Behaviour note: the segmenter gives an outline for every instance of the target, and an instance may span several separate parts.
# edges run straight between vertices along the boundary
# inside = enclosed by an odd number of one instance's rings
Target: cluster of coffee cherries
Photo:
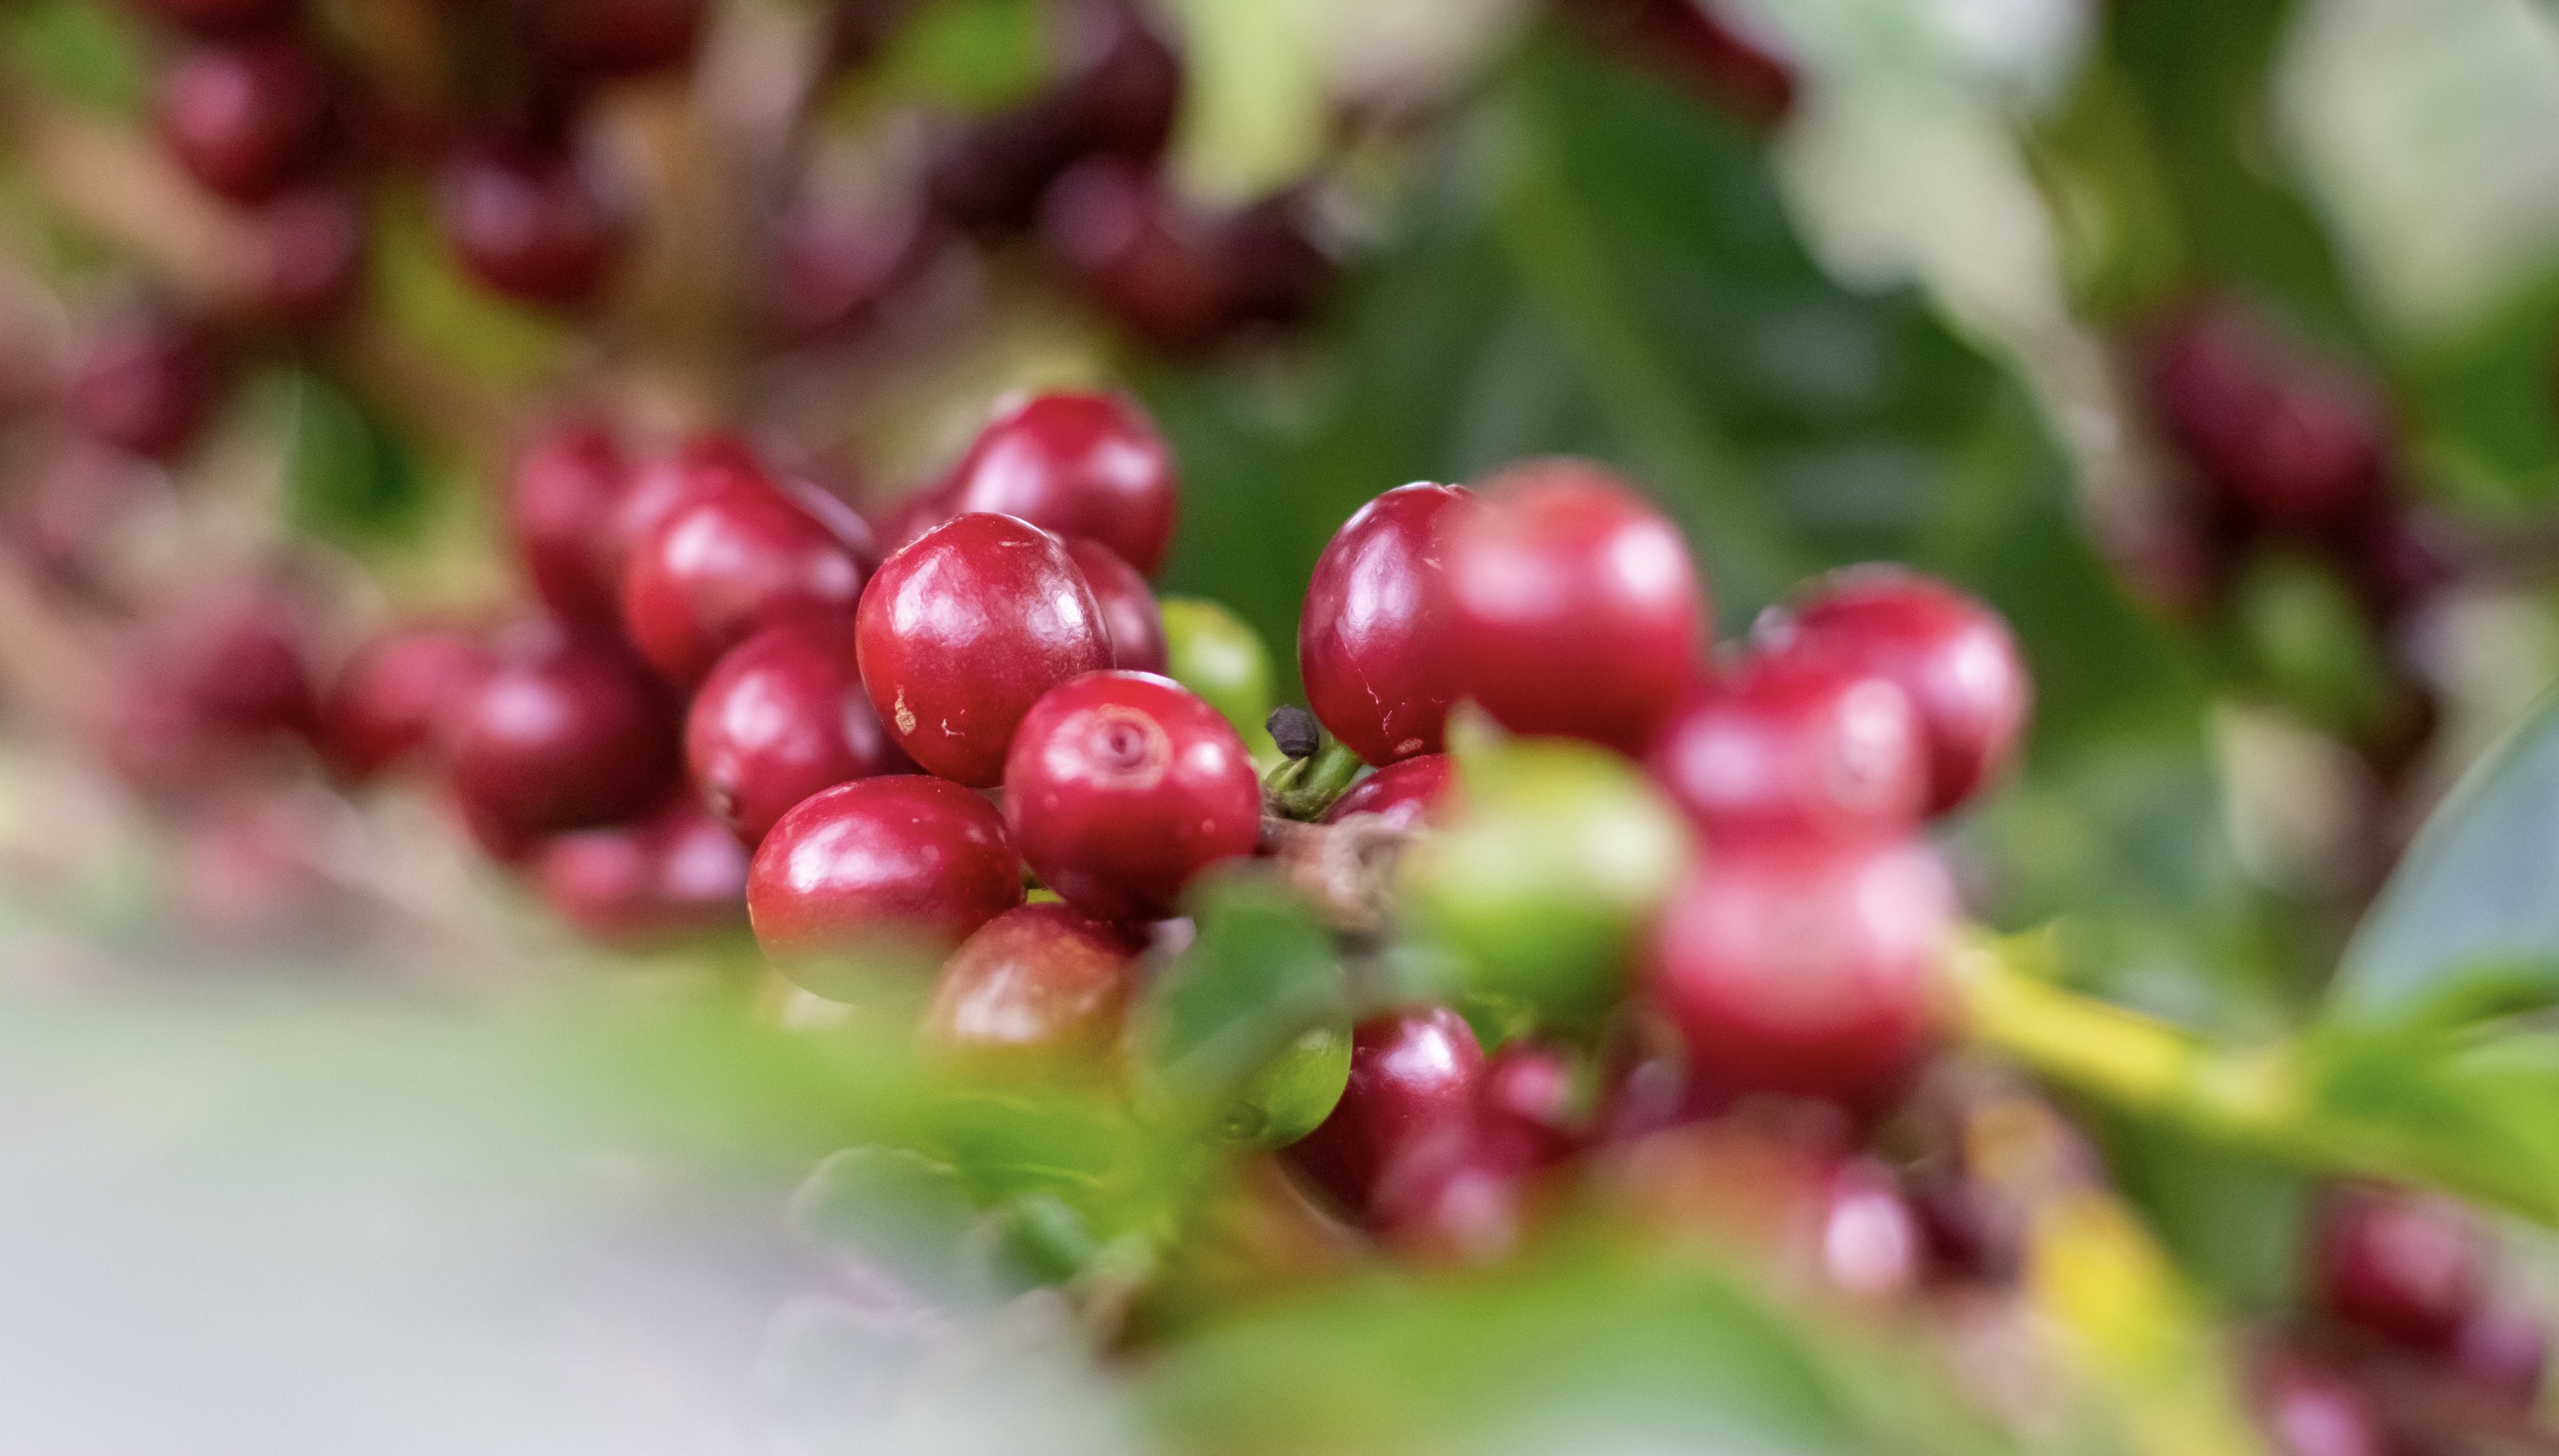
[[[2386,1452],[2458,1451],[2504,1440],[2543,1441],[2530,1416],[2542,1384],[2549,1349],[2548,1323],[2501,1279],[2489,1233],[2470,1211],[2447,1201],[2382,1185],[2349,1184],[2331,1189],[2315,1210],[2304,1272],[2309,1316],[2299,1329],[2261,1349],[2251,1371],[2252,1391],[2273,1443],[2286,1456],[2380,1456]]]

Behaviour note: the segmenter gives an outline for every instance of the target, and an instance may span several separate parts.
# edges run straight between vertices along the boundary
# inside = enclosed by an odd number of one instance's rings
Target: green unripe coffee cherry
[[[1550,1023],[1587,1026],[1620,998],[1636,937],[1678,885],[1694,851],[1685,822],[1635,766],[1607,750],[1571,740],[1523,738],[1468,745],[1452,732],[1465,804],[1455,823],[1415,843],[1406,862],[1407,901],[1417,930],[1445,948],[1456,993],[1524,1004]]]
[[[1158,602],[1167,645],[1167,675],[1214,706],[1235,726],[1257,763],[1266,771],[1280,759],[1265,725],[1273,706],[1273,670],[1270,653],[1254,630],[1222,605],[1201,598],[1165,597]]]
[[[1250,1080],[1231,1102],[1224,1129],[1230,1140],[1263,1148],[1280,1147],[1306,1136],[1329,1115],[1348,1084],[1353,1039],[1348,1025],[1315,1027],[1294,1040]]]

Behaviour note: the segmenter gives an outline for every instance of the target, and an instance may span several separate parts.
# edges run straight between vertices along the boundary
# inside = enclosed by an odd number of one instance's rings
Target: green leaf
[[[403,442],[355,397],[324,374],[297,369],[290,374],[292,420],[286,475],[287,515],[300,530],[339,540],[376,540],[397,536],[419,519],[425,501],[422,472]]]
[[[1031,96],[1046,76],[1051,64],[1044,8],[1037,0],[938,0],[900,26],[864,88],[874,85],[891,94],[911,94],[964,111],[989,112]]]
[[[1334,1022],[1348,1011],[1347,986],[1331,933],[1309,908],[1272,878],[1250,870],[1219,874],[1194,892],[1197,939],[1151,985],[1137,1014],[1143,1051],[1139,1074],[1143,1095],[1164,1125],[1174,1128],[1226,1123],[1228,1103],[1267,1065],[1307,1032]]]
[[[8,72],[88,107],[121,115],[140,113],[148,91],[149,67],[142,38],[119,6],[96,0],[30,0],[26,3],[0,5],[0,53]]]

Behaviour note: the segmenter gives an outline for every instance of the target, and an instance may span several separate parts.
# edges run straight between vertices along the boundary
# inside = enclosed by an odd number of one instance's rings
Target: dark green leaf
[[[356,398],[324,375],[302,369],[291,374],[293,421],[287,470],[288,516],[302,530],[343,541],[394,537],[419,518],[425,502],[421,470],[403,442]]]

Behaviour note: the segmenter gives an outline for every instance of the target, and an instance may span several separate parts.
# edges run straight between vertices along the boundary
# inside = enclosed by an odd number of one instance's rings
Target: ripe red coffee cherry
[[[320,59],[297,41],[266,40],[242,44],[204,46],[179,57],[160,76],[156,108],[157,123],[165,145],[201,185],[235,202],[262,202],[309,170],[325,136],[330,103],[329,76]]]
[[[1452,765],[1444,754],[1430,754],[1399,761],[1365,778],[1337,800],[1324,818],[1326,823],[1338,823],[1355,814],[1377,814],[1392,828],[1413,830],[1435,824],[1456,805],[1458,790]]]
[[[532,862],[533,880],[552,911],[589,938],[611,945],[639,945],[744,926],[748,854],[726,827],[711,820],[689,799],[679,795],[638,821],[563,834],[543,841]]]
[[[141,7],[169,22],[203,36],[232,36],[281,30],[292,22],[300,12],[299,0],[142,0]]]
[[[503,847],[523,838],[611,823],[656,804],[676,779],[678,761],[673,705],[648,669],[609,642],[541,625],[500,646],[498,664],[477,689],[460,701],[446,730],[452,787],[467,818],[486,841]]]
[[[1692,1077],[1729,1091],[1786,1092],[1826,1098],[1854,1110],[1867,1110],[1894,1092],[1934,1048],[1940,1033],[1939,961],[1955,916],[1952,889],[1942,865],[1924,844],[1845,845],[1742,839],[1724,845],[1677,896],[1650,937],[1643,973],[1650,997],[1678,1028],[1689,1050]]]
[[[2388,427],[2379,406],[2355,385],[2292,355],[2244,313],[2226,304],[2207,302],[2180,312],[2154,333],[2147,362],[2151,402],[2164,430],[2196,467],[2226,524],[2275,532],[2320,533],[2358,521],[2381,500]]]
[[[1027,397],[1000,408],[964,457],[945,490],[952,513],[990,512],[1011,515],[1061,535],[1086,535],[1103,543],[1143,576],[1152,577],[1160,568],[1175,525],[1179,488],[1170,452],[1139,407],[1119,395],[1054,393]]]
[[[1439,635],[1460,695],[1471,698],[1514,732],[1581,737],[1630,754],[1641,754],[1696,680],[1712,609],[1677,528],[1610,472],[1587,462],[1555,458],[1513,467],[1485,487],[1486,510],[1466,512],[1455,521],[1442,559],[1446,626]]]
[[[1034,702],[1061,681],[1109,666],[1111,650],[1099,603],[1059,538],[1014,517],[979,513],[959,516],[928,533],[886,561],[859,603],[857,624],[860,672],[877,710],[903,751],[929,772],[979,789],[1001,783],[1014,730]]]
[[[774,220],[769,269],[759,294],[763,312],[774,332],[787,342],[804,341],[864,317],[932,267],[949,238],[917,197],[902,190],[890,197],[811,190],[794,198]]]
[[[210,340],[183,320],[145,310],[114,320],[91,340],[71,380],[69,401],[73,417],[87,434],[140,455],[165,459],[190,444],[211,413],[221,386],[221,366]]]
[[[1021,867],[1007,840],[999,813],[979,796],[945,780],[909,775],[869,778],[837,786],[806,800],[779,820],[753,856],[748,885],[749,914],[758,943],[785,972],[820,994],[845,990],[863,955],[945,954],[996,916],[1023,903]]]
[[[323,744],[330,763],[350,782],[364,782],[428,745],[444,712],[475,689],[493,667],[489,652],[474,635],[449,627],[423,626],[386,633],[361,648],[341,669],[323,708]]]
[[[527,443],[514,465],[509,502],[510,524],[527,573],[545,605],[566,620],[586,624],[619,623],[619,581],[599,544],[608,533],[625,488],[624,463],[611,432],[597,420],[571,417],[546,426]]]
[[[492,139],[468,146],[449,156],[437,170],[435,196],[437,220],[444,239],[467,270],[491,290],[525,302],[562,308],[576,307],[600,289],[619,240],[620,226],[610,208],[572,154],[514,139]]]
[[[2464,1209],[2446,1201],[2374,1185],[2349,1185],[2333,1191],[2321,1211],[2313,1240],[2313,1281],[2321,1303],[2335,1319],[2416,1350],[2448,1350],[2484,1299],[2490,1256],[2484,1232]]]
[[[256,227],[263,258],[260,303],[266,312],[288,323],[309,324],[325,319],[351,298],[362,275],[366,244],[365,222],[352,199],[340,189],[318,185],[287,193],[266,206],[257,216]]]
[[[1367,762],[1381,765],[1441,750],[1446,713],[1460,691],[1450,653],[1450,606],[1443,580],[1453,527],[1482,508],[1471,492],[1459,487],[1416,483],[1387,492],[1360,509],[1332,537],[1313,568],[1299,621],[1298,657],[1311,709],[1330,732]]]
[[[622,588],[624,623],[632,641],[652,663],[677,683],[690,683],[709,670],[721,654],[762,628],[803,616],[850,617],[868,573],[835,533],[770,481],[741,481],[677,506],[638,543],[626,565]]]
[[[854,628],[849,620],[812,618],[768,628],[724,655],[693,697],[687,725],[687,760],[693,782],[711,810],[749,846],[759,844],[777,820],[797,803],[835,784],[887,774],[914,774],[917,768],[892,742],[859,678]]]
[[[1479,1043],[1464,1019],[1446,1008],[1418,1008],[1375,1016],[1355,1028],[1349,1081],[1332,1113],[1313,1132],[1284,1149],[1281,1157],[1346,1210],[1356,1215],[1369,1212],[1381,1183],[1398,1161],[1446,1138],[1463,1137],[1471,1128],[1485,1060]]]
[[[1972,799],[2004,773],[2016,755],[2031,708],[2032,683],[2015,639],[1998,613],[1944,583],[1897,567],[1866,566],[1833,573],[1794,607],[1790,617],[1771,619],[1762,647],[1778,654],[1808,651],[1892,680],[1907,694],[1924,728],[1930,765],[1926,811],[1939,814]]]
[[[731,488],[770,480],[754,445],[735,433],[711,432],[685,438],[676,450],[650,456],[631,471],[613,504],[602,531],[590,541],[594,570],[610,583],[616,604],[630,560],[641,542],[682,505]]]
[[[1071,536],[1064,539],[1069,554],[1084,575],[1101,608],[1112,651],[1112,666],[1128,670],[1162,674],[1167,662],[1166,639],[1160,610],[1145,580],[1107,546],[1089,537]]]
[[[1124,329],[1156,349],[1176,353],[1193,352],[1217,341],[1235,317],[1235,296],[1209,220],[1181,205],[1145,167],[1116,157],[1095,157],[1075,166],[1050,187],[1041,207],[1040,227],[1049,251]]]
[[[1899,837],[1917,824],[1929,784],[1928,741],[1908,697],[1893,681],[1808,652],[1753,655],[1704,690],[1671,720],[1650,756],[1654,774],[1707,835],[1758,837],[1807,835],[1836,840]]]
[[[1136,975],[1136,957],[1143,944],[1119,927],[1086,918],[1065,906],[1044,903],[1019,906],[991,919],[968,939],[944,965],[922,1024],[926,1043],[946,1051],[1016,1066],[1090,1069],[1105,1062],[1117,1048]]]
[[[235,601],[211,607],[170,647],[161,666],[161,689],[179,695],[207,720],[228,731],[316,736],[319,725],[318,697],[310,674],[308,645],[300,618],[285,600],[260,590]]]
[[[1250,855],[1260,839],[1262,799],[1259,776],[1235,728],[1215,708],[1169,679],[1134,672],[1105,671],[1080,676],[1047,692],[1021,720],[1004,768],[1005,811],[1015,847],[1047,887],[1088,916],[1117,921],[1164,919],[1174,913],[1181,891],[1199,871],[1218,860]]]

